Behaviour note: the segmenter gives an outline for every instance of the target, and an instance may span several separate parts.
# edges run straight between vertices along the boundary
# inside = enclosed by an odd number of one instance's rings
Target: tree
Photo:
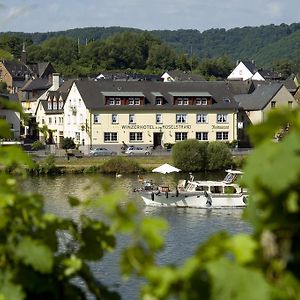
[[[207,155],[207,143],[201,142],[197,140],[184,140],[186,141],[177,142],[172,148],[172,158],[175,165],[182,170],[191,172],[194,171],[202,171],[206,169]]]
[[[223,142],[219,142],[218,141],[214,142],[210,142],[208,145],[207,150],[207,169],[210,170],[221,170],[231,166],[232,164],[232,155],[228,146],[228,145]]]
[[[69,149],[75,149],[76,145],[77,144],[75,144],[73,139],[69,137],[65,137],[67,138],[63,138],[61,142],[61,148],[64,149],[65,149],[66,154],[68,161],[70,157],[70,156],[68,152]]]

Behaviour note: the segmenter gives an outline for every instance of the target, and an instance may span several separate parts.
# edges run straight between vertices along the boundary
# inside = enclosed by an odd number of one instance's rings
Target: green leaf
[[[49,247],[41,243],[40,241],[32,239],[31,237],[24,237],[22,241],[16,246],[15,252],[18,257],[23,260],[24,264],[32,266],[36,271],[43,273],[47,273],[51,272],[53,264],[53,256],[52,252]]]
[[[12,275],[11,271],[3,270],[4,269],[0,270],[0,300],[20,300],[25,299],[25,295],[23,291],[21,286],[16,284],[12,282]]]
[[[266,189],[274,194],[278,194],[289,188],[290,185],[296,183],[300,175],[300,169],[294,167],[300,165],[300,142],[299,144],[300,134],[295,132],[290,132],[288,136],[286,136],[284,140],[279,143],[266,142],[258,146],[250,157],[248,158],[243,179],[243,182],[254,191],[262,188]],[[285,159],[280,159],[281,157]]]
[[[166,222],[163,220],[164,219],[151,217],[152,218],[144,218],[140,226],[141,233],[142,235],[145,239],[148,244],[149,248],[152,250],[158,250],[162,248],[164,244],[164,239],[161,234],[162,234],[162,232],[166,231],[168,227]]]
[[[70,276],[78,272],[82,267],[82,260],[78,258],[74,255],[71,255],[71,257],[67,259],[64,259],[63,264],[65,265],[66,269],[65,268],[64,273],[66,276]]]
[[[291,213],[295,213],[299,212],[299,196],[297,192],[290,192],[286,201],[287,211]]]
[[[237,261],[241,264],[245,264],[250,262],[254,260],[255,258],[255,252],[258,248],[258,244],[257,243],[251,236],[244,234],[237,234],[239,235],[232,236],[230,240],[228,242],[228,247],[232,252],[234,255]]]
[[[212,284],[211,297],[212,300],[250,300],[257,299],[266,300],[271,299],[271,289],[260,271],[253,269],[243,267],[231,262],[224,258],[220,258],[222,259],[207,263],[207,269],[211,277],[211,286]]]

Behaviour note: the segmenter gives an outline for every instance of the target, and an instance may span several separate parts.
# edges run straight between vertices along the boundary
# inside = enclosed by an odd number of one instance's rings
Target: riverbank
[[[88,156],[80,158],[72,157],[69,160],[64,157],[51,157],[50,160],[49,157],[33,157],[33,158],[37,166],[29,172],[33,175],[49,174],[53,175],[66,174],[100,173],[102,172],[102,166],[110,162],[114,159],[118,158],[118,160],[112,164],[113,169],[119,162],[121,168],[117,168],[119,173],[149,173],[155,168],[165,163],[173,164],[172,157],[170,156],[138,156],[130,157],[124,156],[112,157],[108,156],[102,157],[94,157]],[[233,156],[233,168],[241,168],[246,156]],[[116,171],[109,171],[107,173],[112,173]],[[135,165],[135,169],[131,167]]]
[[[95,173],[100,172],[101,166],[108,161],[113,158],[109,156],[101,157],[91,157],[89,156],[87,157],[78,158],[72,157],[68,160],[64,157],[55,157],[53,163],[55,167],[58,174],[72,174],[91,173]],[[151,170],[165,163],[172,164],[172,160],[171,156],[146,156],[148,157],[140,156],[133,157],[122,157],[127,160],[133,163],[137,163],[145,172],[151,172]],[[33,157],[34,161],[40,166],[47,165],[47,157]]]

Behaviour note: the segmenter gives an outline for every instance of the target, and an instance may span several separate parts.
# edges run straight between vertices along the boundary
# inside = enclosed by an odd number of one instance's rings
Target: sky
[[[272,24],[279,25],[283,23],[289,24],[300,22],[300,0],[204,0],[79,0],[52,0],[48,1],[42,0],[0,0],[0,32],[16,31],[21,32],[45,32],[87,27],[104,27],[115,26],[137,28],[147,30],[159,30],[196,29],[202,31],[214,28],[223,28],[228,29],[238,27],[267,25]]]

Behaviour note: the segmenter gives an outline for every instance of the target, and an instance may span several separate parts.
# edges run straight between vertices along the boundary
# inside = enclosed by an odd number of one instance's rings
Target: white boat
[[[227,173],[225,177],[222,181],[194,181],[193,175],[186,183],[186,180],[180,180],[177,186],[173,191],[167,186],[155,186],[146,182],[143,188],[139,191],[144,203],[148,206],[171,207],[181,207],[204,208],[223,208],[242,207],[246,206],[248,194],[246,190],[241,187],[237,182],[238,178],[240,178],[243,173],[237,170],[226,170]]]

